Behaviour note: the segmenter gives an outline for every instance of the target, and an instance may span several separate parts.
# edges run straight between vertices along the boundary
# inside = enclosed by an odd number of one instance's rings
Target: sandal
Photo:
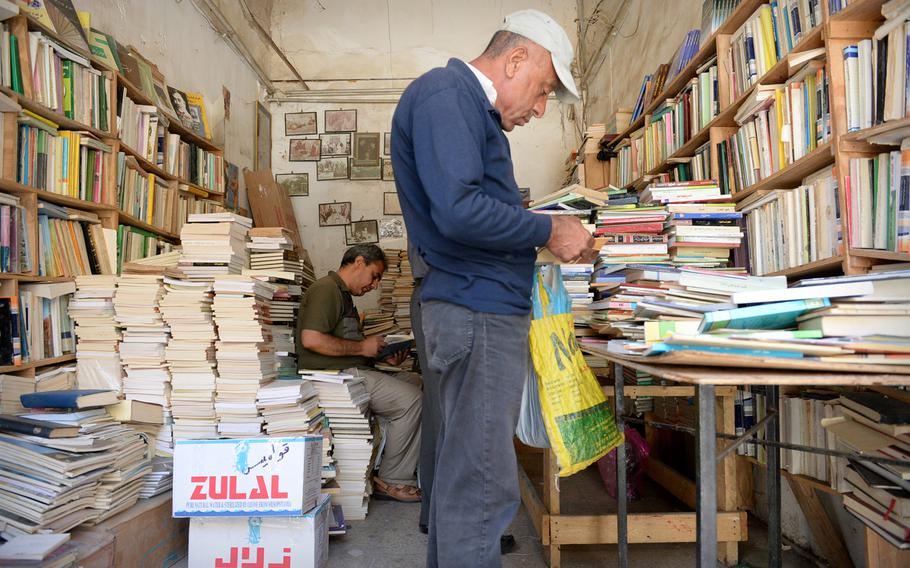
[[[378,500],[387,500],[412,503],[413,502],[420,502],[422,498],[422,493],[420,489],[412,485],[396,484],[389,484],[378,478],[374,478],[374,487],[373,496]]]

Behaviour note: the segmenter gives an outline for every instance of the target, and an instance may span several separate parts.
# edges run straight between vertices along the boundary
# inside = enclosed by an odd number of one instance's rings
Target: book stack
[[[591,316],[590,307],[593,301],[594,293],[590,291],[591,280],[594,268],[593,264],[576,263],[559,265],[563,284],[570,297],[576,335],[584,335],[589,327]]]
[[[159,306],[165,295],[162,274],[124,274],[118,280],[113,303],[116,321],[123,328],[120,346],[120,358],[124,369],[123,392],[126,399],[150,403],[162,407],[162,423],[169,426],[160,436],[159,441],[172,446],[170,395],[171,386],[165,351],[170,335],[168,326],[163,319]]]
[[[118,204],[119,210],[140,220],[168,232],[175,231],[175,226],[177,199],[177,191],[169,186],[168,182],[159,178],[153,174],[147,174],[139,165],[135,158],[120,151],[117,157],[117,178]]]
[[[629,367],[623,367],[623,376],[625,384],[637,386],[648,386],[657,384],[653,376],[644,371],[633,369]],[[654,412],[654,399],[650,396],[642,396],[640,395],[633,399],[633,405],[635,413]]]
[[[72,281],[51,283],[20,283],[18,298],[14,296],[0,297],[0,321],[4,322],[3,339],[0,343],[4,354],[4,360],[8,361],[10,353],[14,360],[12,364],[21,359],[22,364],[70,354],[75,351],[75,341],[73,333],[73,323],[68,314],[68,306],[75,288]]]
[[[270,436],[279,436],[317,434],[321,435],[325,415],[319,404],[318,392],[310,380],[297,379],[277,380],[260,386],[257,396],[257,405],[263,418],[265,432]]]
[[[907,79],[907,66],[910,61],[907,50],[907,36],[910,31],[906,2],[884,2],[880,13],[887,19],[873,32],[871,39],[863,39],[843,47],[847,127],[848,132],[869,128],[875,125],[904,118],[910,108],[905,83]]]
[[[50,568],[72,568],[77,566],[78,550],[77,546],[68,542],[70,538],[69,532],[61,534],[42,534],[13,536],[0,546],[0,561],[5,561],[18,566]]]
[[[115,420],[128,425],[135,430],[147,436],[150,442],[154,446],[154,455],[170,458],[173,456],[173,423],[165,421],[165,413],[161,405],[134,400],[122,400],[117,404],[106,407],[108,411]]]
[[[854,248],[871,249],[910,253],[910,139],[903,139],[900,151],[885,152],[869,158],[859,157],[850,159],[850,173],[847,200],[849,226],[848,230],[850,246]]]
[[[178,193],[177,216],[174,232],[179,233],[186,222],[189,215],[194,214],[204,214],[224,212],[225,210],[221,203],[211,200],[198,197],[192,194],[186,193],[188,190],[188,186],[178,183],[179,192]]]
[[[23,185],[96,203],[106,203],[110,190],[108,180],[109,156],[113,148],[86,132],[59,130],[57,124],[26,110],[21,112],[18,117],[17,161],[16,180]]]
[[[68,314],[74,324],[77,360],[76,365],[79,387],[84,388],[103,388],[120,392],[122,388],[122,369],[119,350],[121,334],[114,307],[114,298],[116,294],[118,277],[114,276],[78,276],[75,281],[75,292],[68,306]]]
[[[395,284],[392,294],[395,304],[395,323],[399,334],[407,334],[411,332],[412,328],[410,309],[410,303],[414,288],[414,278],[406,249],[399,252],[399,266],[400,271],[395,280]]]
[[[179,264],[180,269],[191,279],[209,280],[221,275],[240,274],[243,269],[249,267],[249,253],[247,247],[247,235],[252,223],[251,219],[227,212],[206,214],[190,214],[187,222],[182,228],[180,234],[183,251],[183,256]]]
[[[0,376],[0,414],[21,414],[25,408],[21,405],[20,398],[22,394],[32,393],[36,391],[36,379],[29,377],[4,374]]]
[[[230,275],[217,277],[214,282],[213,315],[218,331],[216,346],[217,368],[215,409],[218,420],[218,434],[229,437],[256,436],[261,432],[262,419],[259,415],[256,403],[259,388],[277,376],[274,346],[272,342],[271,322],[268,306],[275,289],[272,284],[247,276]]]
[[[66,364],[53,367],[46,368],[39,372],[36,372],[35,379],[35,392],[43,392],[57,390],[72,390],[76,388],[76,380],[77,366],[72,364]]]
[[[738,205],[739,212],[744,215],[751,271],[755,275],[772,273],[843,254],[842,219],[838,197],[837,179],[832,166],[805,178],[802,185],[794,189],[757,192],[742,200]],[[788,237],[784,242],[780,241],[781,227]],[[910,233],[907,234],[907,244],[910,251]],[[870,220],[863,228],[875,226]]]
[[[398,329],[395,323],[396,301],[394,294],[398,279],[401,274],[401,249],[384,248],[384,252],[386,256],[386,270],[380,284],[380,298],[378,304],[378,310],[370,310],[365,313],[364,326],[364,335],[370,335],[381,333],[397,333]]]
[[[151,471],[145,475],[139,494],[139,499],[148,499],[169,491],[173,488],[173,457],[155,456],[151,462]]]
[[[158,158],[158,148],[164,146],[164,138],[167,134],[168,121],[154,105],[138,105],[129,96],[124,88],[122,92],[120,110],[118,121],[119,128],[118,137],[131,151],[152,164],[159,165]]]
[[[340,494],[332,496],[335,503],[342,505],[347,519],[364,519],[367,513],[368,497],[370,492],[369,475],[373,458],[373,437],[368,412],[370,397],[361,378],[342,373],[302,372],[302,377],[312,381],[319,394],[319,404],[323,408],[331,430],[333,453],[335,464],[335,479],[340,488]]]
[[[256,228],[250,230],[251,242],[247,243],[250,254],[251,269],[243,269],[243,274],[271,282],[274,286],[274,292],[268,304],[278,375],[282,379],[297,379],[297,373],[295,340],[294,336],[302,289],[300,284],[302,280],[302,264],[295,251],[289,232],[280,226],[273,228]]]
[[[91,436],[96,440],[112,442],[112,446],[108,451],[114,455],[115,459],[109,470],[100,479],[100,483],[95,494],[94,508],[98,511],[98,516],[93,520],[95,524],[104,520],[135,505],[146,482],[145,477],[153,472],[147,438],[129,426],[113,421],[103,428],[91,430]]]
[[[674,265],[707,268],[726,267],[729,262],[731,249],[739,248],[743,235],[739,222],[742,216],[735,212],[735,205],[729,201],[729,197],[721,195],[719,185],[711,179],[687,182],[652,183],[642,193],[640,198],[644,204],[661,204],[666,207],[673,207],[674,211],[670,213],[664,225],[663,235],[667,237],[668,251]]]
[[[26,209],[21,206],[19,197],[15,195],[0,193],[0,272],[9,273],[19,273],[28,272],[32,269],[31,240],[28,228],[27,213]]]
[[[810,60],[784,84],[764,87],[767,91],[756,88],[740,109],[736,119],[741,129],[718,144],[718,176],[725,193],[734,193],[745,189],[794,163],[828,141],[831,135],[828,80],[823,61]],[[766,96],[764,100],[756,100],[761,96]]]
[[[214,293],[211,281],[193,280],[165,275],[164,282],[166,294],[160,303],[162,317],[170,329],[170,338],[164,352],[171,377],[171,406],[174,424],[173,429],[174,437],[181,439],[215,438],[217,433],[214,405],[217,372],[214,343],[217,338],[212,311]]]
[[[205,150],[190,142],[184,141],[179,134],[168,134],[167,155],[165,165],[167,172],[178,177],[183,181],[193,184],[213,193],[224,193],[224,164],[223,157]]]
[[[837,458],[834,462],[836,488],[844,494],[843,501],[847,511],[894,546],[901,549],[910,549],[910,483],[907,479],[907,468],[899,466],[851,459]],[[846,392],[838,398],[836,408],[837,417],[825,419],[822,424],[827,432],[835,438],[837,449],[871,456],[906,460],[910,458],[906,445],[910,442],[910,416],[905,402],[876,392]]]

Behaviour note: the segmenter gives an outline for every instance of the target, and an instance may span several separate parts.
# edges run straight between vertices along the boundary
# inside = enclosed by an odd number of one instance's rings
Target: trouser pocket
[[[462,358],[472,350],[474,335],[474,312],[464,307],[445,302],[435,301],[422,303],[422,323],[427,349],[428,363],[432,371],[441,373],[449,366]]]

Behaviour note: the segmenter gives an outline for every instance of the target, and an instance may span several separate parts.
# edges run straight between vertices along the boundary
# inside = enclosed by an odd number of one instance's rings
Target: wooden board
[[[244,169],[244,177],[250,209],[256,227],[284,227],[289,231],[300,258],[312,266],[307,253],[302,244],[297,222],[289,195],[276,182],[270,170],[250,171]]]
[[[587,345],[582,345],[582,350],[621,364],[630,363],[640,363],[650,366],[677,365],[686,366],[729,367],[748,369],[773,369],[824,372],[830,374],[841,373],[855,375],[861,375],[878,373],[889,376],[910,375],[910,365],[851,364],[826,362],[809,359],[796,359],[719,354],[691,351],[676,351],[648,357],[629,355],[619,355]],[[910,384],[910,377],[906,377],[894,383],[890,380],[877,380],[869,384]],[[860,383],[844,382],[835,384],[866,384]],[[738,384],[736,383],[714,383],[718,384]]]
[[[628,514],[628,540],[629,544],[650,543],[684,543],[696,541],[696,513],[666,513]],[[562,515],[550,517],[550,530],[551,544],[617,544],[617,515],[592,516],[588,515]],[[747,514],[743,512],[717,512],[717,534],[718,542],[747,541]]]

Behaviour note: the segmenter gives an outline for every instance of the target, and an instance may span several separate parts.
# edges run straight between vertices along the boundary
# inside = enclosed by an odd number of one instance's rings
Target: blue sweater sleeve
[[[414,109],[412,133],[417,171],[431,204],[430,214],[439,231],[445,238],[470,246],[506,251],[546,245],[551,231],[551,219],[490,197],[480,187],[484,176],[482,147],[485,135],[482,115],[478,115],[476,103],[470,100],[470,95],[455,87],[435,93]]]

